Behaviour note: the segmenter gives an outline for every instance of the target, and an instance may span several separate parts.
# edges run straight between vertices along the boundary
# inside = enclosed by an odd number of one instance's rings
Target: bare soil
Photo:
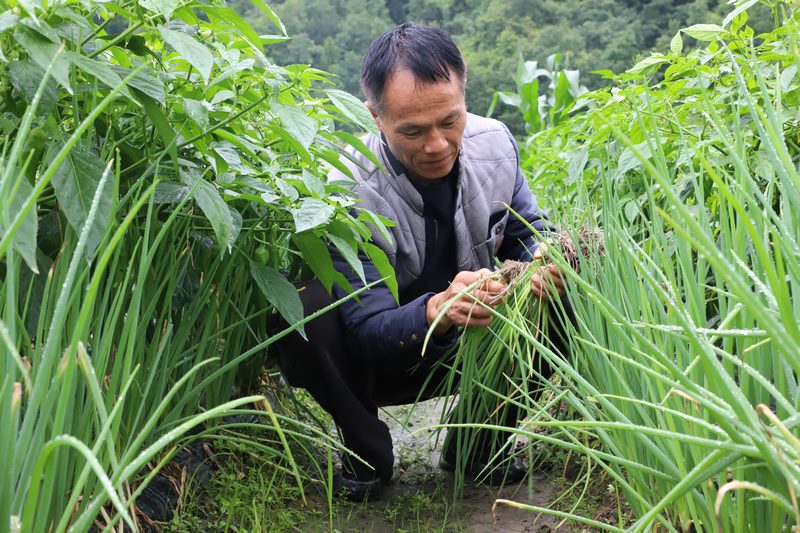
[[[465,487],[462,498],[456,501],[453,497],[453,475],[438,469],[439,448],[444,436],[443,430],[437,443],[434,436],[441,412],[443,399],[420,403],[416,406],[400,406],[382,410],[381,417],[389,426],[393,436],[395,456],[395,471],[394,482],[385,488],[381,501],[367,504],[354,504],[337,501],[333,524],[334,530],[345,532],[379,533],[412,531],[471,532],[538,532],[575,531],[574,527],[559,523],[560,519],[505,505],[494,505],[498,498],[544,507],[556,498],[565,484],[560,472],[536,471],[522,484],[500,488],[470,483]],[[320,531],[330,529],[330,523],[307,524],[309,531]],[[328,502],[311,502],[311,507],[321,511]]]

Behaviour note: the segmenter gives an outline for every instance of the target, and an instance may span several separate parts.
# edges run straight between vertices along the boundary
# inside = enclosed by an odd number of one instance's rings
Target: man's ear
[[[366,106],[370,112],[379,130],[381,130],[382,125],[379,114],[371,102],[367,100],[365,103]]]

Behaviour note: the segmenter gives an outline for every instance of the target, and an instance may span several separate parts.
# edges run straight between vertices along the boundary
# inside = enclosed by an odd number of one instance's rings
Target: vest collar
[[[380,137],[381,141],[383,145],[387,160],[392,170],[395,175],[406,175],[406,170],[402,163],[396,158],[389,148],[388,143],[382,131]]]

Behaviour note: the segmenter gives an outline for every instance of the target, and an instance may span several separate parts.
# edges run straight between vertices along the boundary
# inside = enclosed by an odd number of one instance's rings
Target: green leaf
[[[273,182],[280,192],[284,198],[288,198],[292,202],[296,201],[300,196],[297,190],[291,184],[287,183],[285,179],[279,178],[274,178]]]
[[[42,8],[42,5],[41,1],[29,0],[18,0],[18,5],[34,20],[38,20],[36,16],[36,7]]]
[[[718,36],[726,32],[726,30],[720,26],[715,24],[696,24],[681,30],[683,32],[699,41],[712,41]]]
[[[146,71],[140,71],[128,82],[128,86],[141,92],[163,105],[166,103],[166,95],[163,83],[157,78]],[[118,65],[110,65],[110,68],[122,78],[128,77],[132,70]]]
[[[287,36],[267,35],[261,35],[259,40],[262,45],[266,45],[277,44],[289,41],[291,38]]]
[[[643,59],[631,68],[625,71],[632,74],[645,74],[654,70],[657,65],[670,62],[668,58],[662,54],[654,54],[651,56]]]
[[[216,236],[221,255],[223,255],[226,248],[231,249],[234,236],[234,222],[230,210],[214,184],[185,172],[182,177],[184,181],[192,190],[192,196],[195,201],[211,224]]]
[[[670,43],[670,50],[672,54],[677,55],[681,55],[683,48],[683,42],[680,31],[675,34]]]
[[[228,204],[228,208],[231,215],[232,224],[231,231],[231,236],[227,246],[231,249],[240,235],[243,224],[243,220],[242,216],[238,210]]]
[[[350,242],[343,238],[327,232],[327,237],[334,245],[357,274],[363,283],[366,284],[365,276],[363,266],[357,254],[357,249],[354,242]]]
[[[350,133],[342,131],[336,131],[332,133],[337,137],[338,137],[344,140],[349,144],[354,147],[357,151],[365,156],[379,168],[383,169],[383,165],[377,157],[366,145],[360,138]]]
[[[538,61],[524,61],[521,54],[518,59],[518,63],[516,72],[514,78],[515,83],[518,88],[532,81],[537,80],[540,75],[544,75],[548,78],[550,78],[550,71],[538,68]]]
[[[32,272],[38,273],[37,252],[38,219],[36,213],[36,209],[30,210],[14,235],[12,241],[13,248],[20,254]],[[18,179],[20,180],[16,194],[11,202],[10,206],[13,214],[20,211],[33,190],[32,186],[24,175],[20,175]]]
[[[247,176],[241,176],[237,178],[237,182],[245,186],[256,190],[262,192],[272,192],[272,188],[265,182],[255,178]]]
[[[606,69],[599,69],[601,70],[597,70],[591,71],[591,73],[599,76],[605,79],[612,79],[616,77],[616,75],[612,70]]]
[[[334,106],[344,115],[364,130],[376,136],[379,136],[379,131],[370,112],[362,101],[350,94],[340,90],[330,89],[325,92]]]
[[[213,150],[228,166],[232,167],[241,166],[241,157],[236,147],[231,142],[226,141],[212,143],[210,146]]]
[[[287,132],[296,138],[299,143],[307,150],[312,143],[317,133],[318,127],[318,122],[307,115],[298,107],[293,105],[273,104],[272,109],[282,121]]]
[[[56,45],[61,45],[61,40],[60,36],[56,30],[42,20],[35,20],[31,18],[24,18],[19,22]]]
[[[87,150],[74,148],[69,153],[54,175],[52,181],[58,202],[68,221],[76,232],[80,232],[88,217],[92,203],[106,166],[96,155]],[[105,184],[105,190],[101,193],[96,217],[90,230],[85,250],[87,258],[91,257],[102,239],[110,220],[113,208],[116,201],[114,180],[108,179]],[[61,145],[54,145],[51,149],[50,162],[60,150]]]
[[[625,172],[641,166],[642,162],[630,148],[625,148],[618,161],[618,167],[616,171],[616,176],[621,177]],[[652,158],[651,150],[646,141],[641,142],[636,148],[642,156],[647,159]]]
[[[130,35],[124,44],[124,47],[134,53],[135,55],[142,56],[153,53],[147,46],[146,41],[141,35]]]
[[[262,46],[258,33],[233,9],[229,7],[218,7],[204,6],[204,10],[212,21],[219,20],[226,22],[236,28],[237,32],[249,43],[252,45],[254,51],[260,55],[263,55]]]
[[[69,61],[84,72],[94,77],[103,84],[112,89],[121,84],[123,80],[108,64],[90,58],[74,52],[66,52],[65,55]],[[129,98],[133,100],[133,96],[126,86],[120,91]]]
[[[572,183],[579,183],[582,177],[585,168],[589,158],[589,154],[587,150],[583,149],[572,151],[568,158],[569,162],[567,176],[568,174],[568,181]]]
[[[258,287],[267,299],[286,321],[289,325],[293,325],[300,321],[304,318],[303,305],[296,288],[278,271],[251,260],[250,265],[251,274]],[[305,333],[302,327],[297,330],[305,339]]]
[[[381,276],[386,278],[385,283],[399,305],[399,295],[397,282],[394,268],[391,264],[388,258],[381,248],[371,243],[364,242],[360,245],[376,268]]]
[[[228,90],[221,90],[214,94],[210,102],[212,106],[216,105],[226,100],[231,99],[236,97],[236,93],[232,91]]]
[[[516,107],[520,107],[522,103],[522,99],[520,95],[515,93],[499,91],[494,94],[499,98],[499,100],[503,103],[510,106]]]
[[[203,130],[207,129],[209,123],[208,114],[208,110],[202,101],[186,98],[182,98],[184,113]]]
[[[18,27],[14,34],[17,40],[28,53],[31,59],[43,69],[47,69],[53,58],[56,54],[59,48],[58,44],[53,43],[39,34],[25,27]],[[51,73],[54,79],[71,94],[73,93],[69,78],[69,61],[63,56],[58,58],[52,68]]]
[[[794,83],[797,79],[797,73],[798,69],[797,64],[792,64],[785,69],[780,75],[781,88],[784,92],[788,92],[794,89]]]
[[[286,29],[283,23],[272,9],[262,0],[251,0],[253,4],[261,10],[267,17],[282,33],[285,37],[287,34]]]
[[[520,106],[523,110],[532,109],[536,110],[540,94],[539,87],[539,83],[537,79],[535,79],[523,85],[519,88]]]
[[[727,27],[729,23],[742,13],[745,13],[746,17],[746,10],[758,3],[758,0],[749,0],[744,2],[739,5],[726,16],[722,23],[722,27]]]
[[[307,149],[302,145],[298,139],[282,127],[273,122],[269,124],[270,130],[285,141],[296,155],[303,161],[309,165],[313,165],[313,161],[311,156]]]
[[[314,193],[323,198],[326,195],[325,186],[322,180],[316,175],[310,172],[306,169],[303,169],[302,174],[302,181],[310,193]]]
[[[558,80],[553,93],[555,97],[555,103],[552,108],[552,111],[561,111],[574,101],[571,90],[572,89],[572,85],[565,71],[563,71],[558,74]]]
[[[177,167],[178,162],[176,140],[176,134],[169,122],[164,112],[156,101],[144,94],[138,92],[137,97],[162,140],[166,149],[172,158],[174,163]]]
[[[163,26],[159,26],[159,31],[166,42],[184,59],[198,71],[206,82],[208,82],[214,63],[213,57],[208,48],[194,38],[180,31],[171,30]]]
[[[32,61],[27,60],[16,60],[11,62],[9,68],[9,77],[12,84],[28,103],[32,103],[41,81],[44,76],[45,71]],[[50,78],[45,86],[37,112],[43,116],[47,115],[54,109],[57,102],[57,89],[54,81]]]
[[[188,186],[173,182],[168,181],[166,182],[159,182],[156,186],[153,196],[154,203],[159,204],[173,204],[180,203],[186,196],[189,191]]]
[[[19,21],[19,17],[10,10],[8,10],[0,14],[0,32],[2,32],[15,27]]]
[[[358,219],[366,221],[371,226],[370,229],[374,236],[376,231],[388,243],[393,245],[395,244],[392,236],[387,227],[392,227],[396,225],[394,221],[365,209],[361,208],[357,208],[359,212]]]
[[[320,151],[317,155],[318,158],[323,160],[330,164],[334,168],[340,171],[344,176],[348,177],[350,181],[355,180],[351,170],[342,162],[341,155],[348,156],[347,152],[343,152],[332,149],[326,149]]]
[[[300,232],[320,226],[328,222],[335,210],[334,206],[315,198],[303,198],[300,202],[299,208],[292,209],[292,213],[295,223],[296,231]]]
[[[639,207],[636,201],[632,200],[628,200],[624,205],[624,212],[627,219],[629,223],[633,223],[638,215],[639,211]]]
[[[304,232],[293,235],[292,239],[305,260],[315,275],[321,282],[328,292],[330,292],[337,274],[341,275],[334,269],[332,260],[326,243],[312,232]]]
[[[139,0],[139,4],[146,9],[152,12],[163,15],[169,21],[173,13],[178,7],[180,3],[179,0]]]
[[[256,153],[260,150],[259,146],[250,141],[255,140],[246,136],[240,136],[223,129],[218,129],[214,132],[216,136],[226,141],[237,149],[240,155],[244,154],[256,159],[260,156]]]

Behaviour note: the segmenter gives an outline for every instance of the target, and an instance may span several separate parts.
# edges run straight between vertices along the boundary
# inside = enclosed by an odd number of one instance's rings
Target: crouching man
[[[388,427],[378,418],[378,407],[412,402],[435,395],[448,370],[440,364],[464,327],[487,327],[492,315],[474,300],[493,306],[503,285],[492,279],[472,290],[469,297],[462,294],[472,283],[490,273],[496,258],[530,260],[537,249],[535,234],[507,208],[511,208],[541,234],[551,230],[521,172],[517,147],[508,129],[498,121],[468,114],[465,103],[466,65],[451,37],[439,29],[409,23],[390,29],[371,43],[361,70],[361,85],[381,136],[369,136],[364,141],[381,162],[383,169],[356,153],[360,166],[345,160],[356,179],[350,189],[363,201],[360,205],[398,223],[391,230],[394,243],[375,235],[372,241],[386,253],[395,267],[399,291],[399,306],[385,285],[376,286],[305,326],[308,342],[294,334],[279,345],[282,370],[291,385],[306,388],[337,424],[346,445],[370,466],[346,457],[334,484],[349,497],[357,500],[376,499],[393,472],[392,442]],[[347,293],[337,286],[332,299],[317,281],[312,281],[300,292],[307,315]],[[533,279],[534,292],[543,299],[564,291],[560,272],[551,264]],[[508,461],[487,477],[488,483],[517,482],[526,474],[520,461]],[[485,467],[494,444],[488,437],[470,462],[468,472],[476,473]],[[434,328],[425,356],[421,357],[422,344],[443,303],[458,298]],[[335,256],[335,266],[355,288],[363,285],[344,259]],[[377,269],[362,256],[367,281],[380,280]],[[452,446],[446,442],[441,467],[453,468]],[[328,179],[349,179],[333,169]]]

